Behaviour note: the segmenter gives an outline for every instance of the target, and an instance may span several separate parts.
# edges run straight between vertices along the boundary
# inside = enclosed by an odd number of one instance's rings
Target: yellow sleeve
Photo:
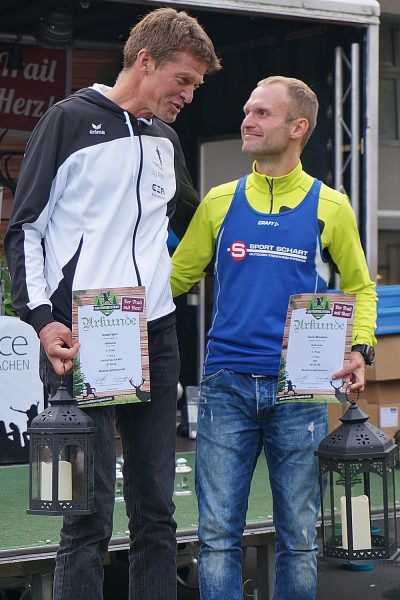
[[[353,343],[375,345],[376,341],[374,333],[376,326],[376,306],[377,300],[376,285],[370,278],[367,264],[361,244],[355,216],[348,198],[340,207],[331,221],[326,221],[331,224],[322,234],[323,244],[325,235],[325,242],[332,258],[339,270],[340,278],[340,286],[344,293],[355,293],[356,299],[353,332]]]
[[[195,213],[184,236],[173,255],[172,260],[172,267],[171,284],[173,296],[177,296],[189,291],[194,284],[203,278],[206,274],[204,270],[210,262],[214,252],[216,238],[218,231],[212,222],[211,213],[211,198],[209,193],[200,204]]]

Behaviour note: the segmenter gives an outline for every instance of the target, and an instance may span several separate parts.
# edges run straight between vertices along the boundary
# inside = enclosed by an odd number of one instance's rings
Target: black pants
[[[97,427],[95,454],[95,496],[97,511],[94,515],[65,517],[61,531],[61,539],[56,561],[54,584],[54,600],[102,600],[103,563],[112,531],[115,485],[116,458],[113,426],[115,421],[120,433],[124,459],[124,494],[128,517],[131,543],[129,552],[130,566],[129,600],[176,600],[176,524],[173,518],[174,506],[172,499],[174,481],[177,385],[179,372],[179,358],[175,327],[175,317],[171,315],[159,321],[149,328],[149,341],[151,402],[86,409]],[[41,374],[50,394],[54,394],[60,379],[54,372],[46,357],[41,360]],[[71,387],[71,377],[66,384]]]

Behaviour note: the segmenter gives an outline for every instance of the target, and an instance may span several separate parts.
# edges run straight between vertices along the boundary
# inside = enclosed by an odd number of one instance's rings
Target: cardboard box
[[[368,403],[366,399],[360,397],[357,402],[358,407],[369,416],[368,423],[377,427],[387,434],[393,439],[395,434],[400,428],[400,401],[396,403]],[[328,404],[328,430],[330,434],[333,431],[343,423],[338,419],[347,411],[349,404]]]
[[[329,434],[342,424],[340,417],[346,412],[350,405],[349,403],[344,404],[328,404],[328,428]],[[368,422],[374,426],[379,427],[379,406],[376,404],[369,404],[366,399],[360,397],[357,402],[358,407],[369,416]],[[400,402],[399,407],[400,409]]]
[[[369,403],[364,399],[359,399],[358,405],[365,413],[369,415],[369,423],[377,427],[392,438],[393,438],[395,433],[400,429],[400,401],[396,402],[386,402],[382,401],[378,403]]]
[[[400,379],[394,379],[396,380],[378,381],[367,381],[364,392],[360,395],[360,399],[364,399],[370,404],[383,404],[387,405],[392,404],[400,406]]]
[[[379,429],[380,429],[394,439],[394,435],[399,431],[400,427],[400,423],[399,419],[400,415],[400,402],[395,405],[391,404],[382,404],[378,405],[379,415]]]
[[[328,403],[328,433],[330,433],[343,424],[339,419],[344,413],[347,407],[347,406],[341,403]]]
[[[374,364],[366,368],[366,375],[367,381],[378,381],[391,380],[400,378],[400,335],[397,334],[391,335],[378,336],[378,342],[376,348],[376,358]]]
[[[363,411],[369,416],[368,423],[375,426],[375,427],[379,427],[379,406],[376,404],[369,404],[366,399],[360,397],[357,403],[358,407]]]

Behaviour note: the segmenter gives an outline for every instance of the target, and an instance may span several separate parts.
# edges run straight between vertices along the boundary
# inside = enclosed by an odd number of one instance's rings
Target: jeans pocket
[[[201,384],[199,385],[203,385],[208,383],[212,381],[218,377],[226,371],[226,369],[221,369],[217,371],[216,372],[206,376],[201,380]]]

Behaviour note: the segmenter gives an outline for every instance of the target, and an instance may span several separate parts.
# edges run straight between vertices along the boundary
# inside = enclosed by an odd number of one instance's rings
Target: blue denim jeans
[[[199,509],[199,537],[201,545],[199,559],[200,592],[202,600],[242,600],[242,537],[245,523],[251,480],[258,457],[264,446],[273,498],[273,516],[276,533],[276,561],[273,600],[311,600],[315,599],[317,567],[316,524],[320,502],[318,479],[318,464],[314,451],[327,433],[327,408],[325,404],[309,403],[276,403],[276,377],[257,378],[223,369],[202,381],[198,420],[196,460],[196,487]]]
[[[103,596],[103,562],[112,532],[115,491],[116,456],[115,451],[114,419],[120,432],[124,459],[124,493],[131,541],[129,552],[129,600],[176,600],[176,524],[173,517],[175,507],[172,500],[175,469],[176,418],[177,388],[179,362],[174,315],[158,322],[149,332],[149,346],[152,402],[86,409],[97,427],[95,451],[95,497],[97,513],[86,516],[68,516],[64,518],[54,577],[54,600],[101,600]],[[42,360],[41,374],[51,394],[59,386],[59,379],[47,361]]]

